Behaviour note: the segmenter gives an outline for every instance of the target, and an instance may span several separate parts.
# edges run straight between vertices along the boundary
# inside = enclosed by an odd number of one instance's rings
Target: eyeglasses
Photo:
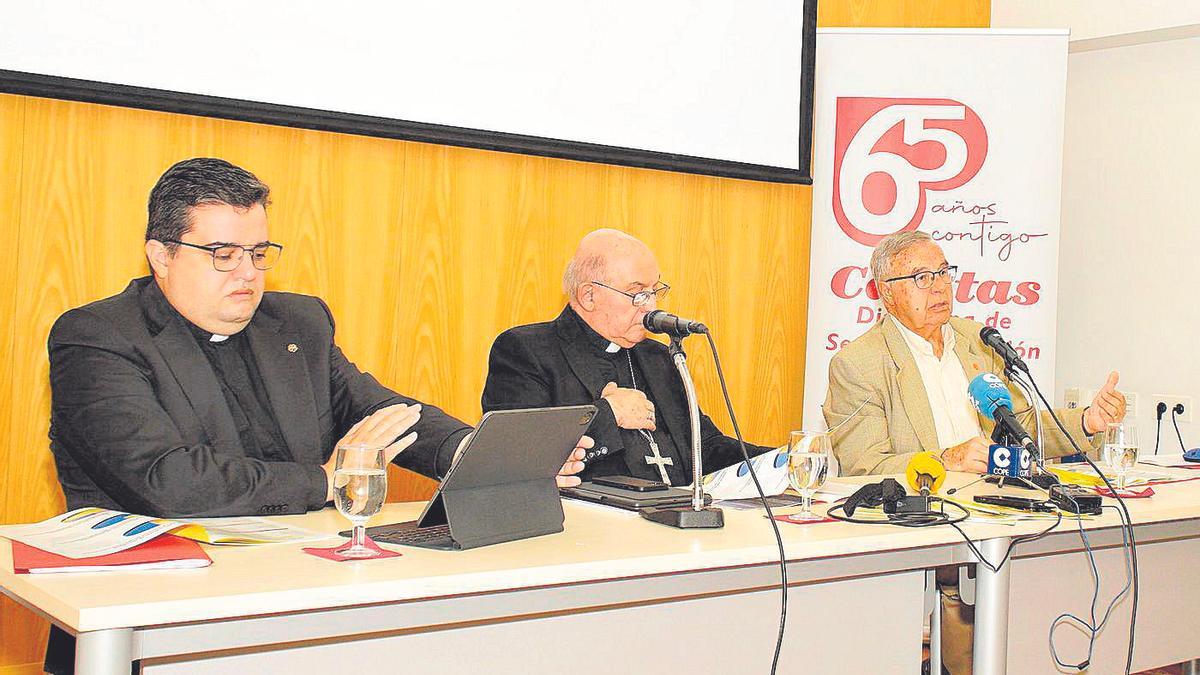
[[[954,264],[935,271],[924,271],[909,275],[890,278],[883,281],[890,282],[912,279],[918,289],[927,289],[932,287],[936,279],[940,277],[945,278],[948,282],[952,282],[956,279],[958,268]]]
[[[250,252],[252,265],[257,269],[263,271],[271,269],[279,260],[283,247],[279,244],[270,242],[249,247],[228,244],[207,246],[194,244],[177,240],[163,240],[167,244],[176,244],[208,252],[212,257],[214,269],[221,272],[229,272],[238,268],[246,252]]]
[[[671,288],[668,284],[662,283],[654,288],[641,291],[634,293],[629,293],[607,285],[598,281],[592,281],[591,283],[619,293],[631,299],[633,306],[640,307],[648,303],[652,297],[656,297],[660,301],[665,298]]]

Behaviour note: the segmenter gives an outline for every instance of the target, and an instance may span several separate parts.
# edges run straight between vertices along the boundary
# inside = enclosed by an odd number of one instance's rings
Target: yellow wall
[[[338,341],[352,360],[406,394],[439,404],[467,421],[477,420],[488,350],[495,335],[511,325],[551,319],[564,303],[558,278],[580,235],[597,227],[617,227],[644,239],[658,254],[664,277],[676,289],[665,307],[713,326],[743,430],[753,442],[778,445],[801,417],[811,192],[810,188],[597,165],[0,94],[0,238],[8,253],[0,267],[0,503],[0,524],[46,519],[64,508],[46,441],[49,400],[45,339],[54,319],[68,308],[115,293],[146,269],[141,251],[147,192],[167,165],[190,156],[221,156],[254,172],[272,187],[271,237],[287,246],[283,260],[269,278],[269,287],[321,295],[339,318]],[[819,24],[829,26],[987,26],[990,8],[988,0],[823,0]],[[0,669],[34,673],[42,652],[47,624],[5,598],[0,604]],[[689,353],[702,404],[720,426],[730,432],[710,356],[697,341]],[[433,483],[394,469],[391,500],[424,498]]]

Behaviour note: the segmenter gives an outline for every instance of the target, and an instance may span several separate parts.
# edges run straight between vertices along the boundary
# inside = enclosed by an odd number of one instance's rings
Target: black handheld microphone
[[[980,339],[998,353],[1008,367],[1018,369],[1028,374],[1029,368],[1014,348],[1003,338],[998,330],[989,326],[984,326],[979,333]]]
[[[646,329],[651,332],[671,335],[679,337],[684,337],[691,334],[708,334],[708,328],[702,323],[685,319],[661,310],[654,310],[645,315],[643,319],[643,324]]]

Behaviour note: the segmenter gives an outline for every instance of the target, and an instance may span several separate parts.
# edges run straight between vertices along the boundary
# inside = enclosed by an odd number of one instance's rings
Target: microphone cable
[[[885,513],[885,518],[856,518],[845,513],[845,505],[842,500],[827,509],[827,515],[837,520],[850,523],[875,525],[884,524],[915,528],[949,524],[954,525],[967,519],[970,514],[963,506],[953,501],[930,495],[931,504],[935,500],[942,505],[942,510],[938,511],[913,512],[909,513]],[[944,510],[945,504],[949,504],[961,512],[957,515],[951,515]]]
[[[1132,663],[1136,632],[1136,621],[1140,590],[1135,535],[1131,516],[1124,500],[1103,472],[1083,450],[1065,428],[1033,377],[1028,377],[1030,382],[1039,398],[1043,403],[1052,420],[1074,449],[1098,475],[1118,503],[1117,511],[1120,516],[1123,532],[1128,532],[1128,538],[1123,537],[1123,545],[1128,549],[1129,569],[1131,570],[1132,602],[1126,662],[1124,671],[1127,675],[1131,674]],[[1086,661],[1077,666],[1068,666],[1081,670],[1086,669],[1090,662]],[[1123,596],[1123,590],[1113,604]],[[1097,594],[1099,581],[1097,576],[1096,584]],[[1050,639],[1053,640],[1053,624]],[[1082,518],[1079,525],[1082,532]],[[1093,632],[1092,641],[1097,636]],[[1088,548],[1090,558],[1090,547]]]
[[[1056,509],[1057,518],[1053,523],[1043,530],[1032,534],[1013,537],[1010,542],[999,562],[994,564],[987,560],[968,535],[957,525],[957,521],[949,523],[964,539],[968,547],[983,566],[994,573],[998,572],[1010,558],[1014,549],[1017,544],[1036,540],[1046,536],[1060,524],[1062,519],[1062,512]]]
[[[734,411],[717,349],[711,330],[704,333],[710,347],[728,414],[744,460],[772,528],[779,554],[781,603],[778,633],[771,666],[771,675],[776,674],[782,647],[787,617],[788,594],[787,561],[784,546],[778,524],[748,454]]]
[[[1126,574],[1126,581],[1122,589],[1110,602],[1106,608],[1101,619],[1097,622],[1097,605],[1099,601],[1100,587],[1099,570],[1089,538],[1082,524],[1082,517],[1076,514],[1078,530],[1086,552],[1093,581],[1093,592],[1090,607],[1089,622],[1071,613],[1064,613],[1055,618],[1048,633],[1049,650],[1059,668],[1068,668],[1082,671],[1090,667],[1096,639],[1108,622],[1116,605],[1125,597],[1132,587],[1133,577],[1127,534],[1124,517],[1119,508],[1111,505],[1103,508],[1116,510],[1122,522],[1121,530]],[[1088,636],[1087,654],[1084,660],[1076,664],[1068,664],[1059,657],[1054,641],[1055,630],[1064,623],[1072,623]],[[1067,498],[1078,508],[1078,504],[1068,494]]]

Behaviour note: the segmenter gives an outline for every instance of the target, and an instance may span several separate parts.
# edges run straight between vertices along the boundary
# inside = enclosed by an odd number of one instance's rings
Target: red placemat
[[[774,516],[774,520],[782,522],[800,525],[815,524],[831,522],[836,522],[836,519],[828,517],[810,520],[793,518],[793,516],[798,514],[790,514],[788,515],[780,515]]]
[[[310,547],[302,549],[305,553],[337,562],[371,560],[375,560],[402,556],[402,553],[381,548],[368,536],[365,540],[365,546],[375,551],[377,555],[367,558],[352,558],[344,556],[342,552],[350,548],[351,542],[346,542],[337,546],[328,548],[316,548]]]
[[[1127,488],[1123,490],[1118,490],[1119,496],[1124,499],[1132,499],[1147,498],[1153,496],[1155,492],[1153,487],[1147,486],[1139,490],[1131,488]],[[1093,488],[1096,493],[1102,496],[1109,497],[1114,497],[1113,492],[1106,487],[1102,486],[1098,486]]]

